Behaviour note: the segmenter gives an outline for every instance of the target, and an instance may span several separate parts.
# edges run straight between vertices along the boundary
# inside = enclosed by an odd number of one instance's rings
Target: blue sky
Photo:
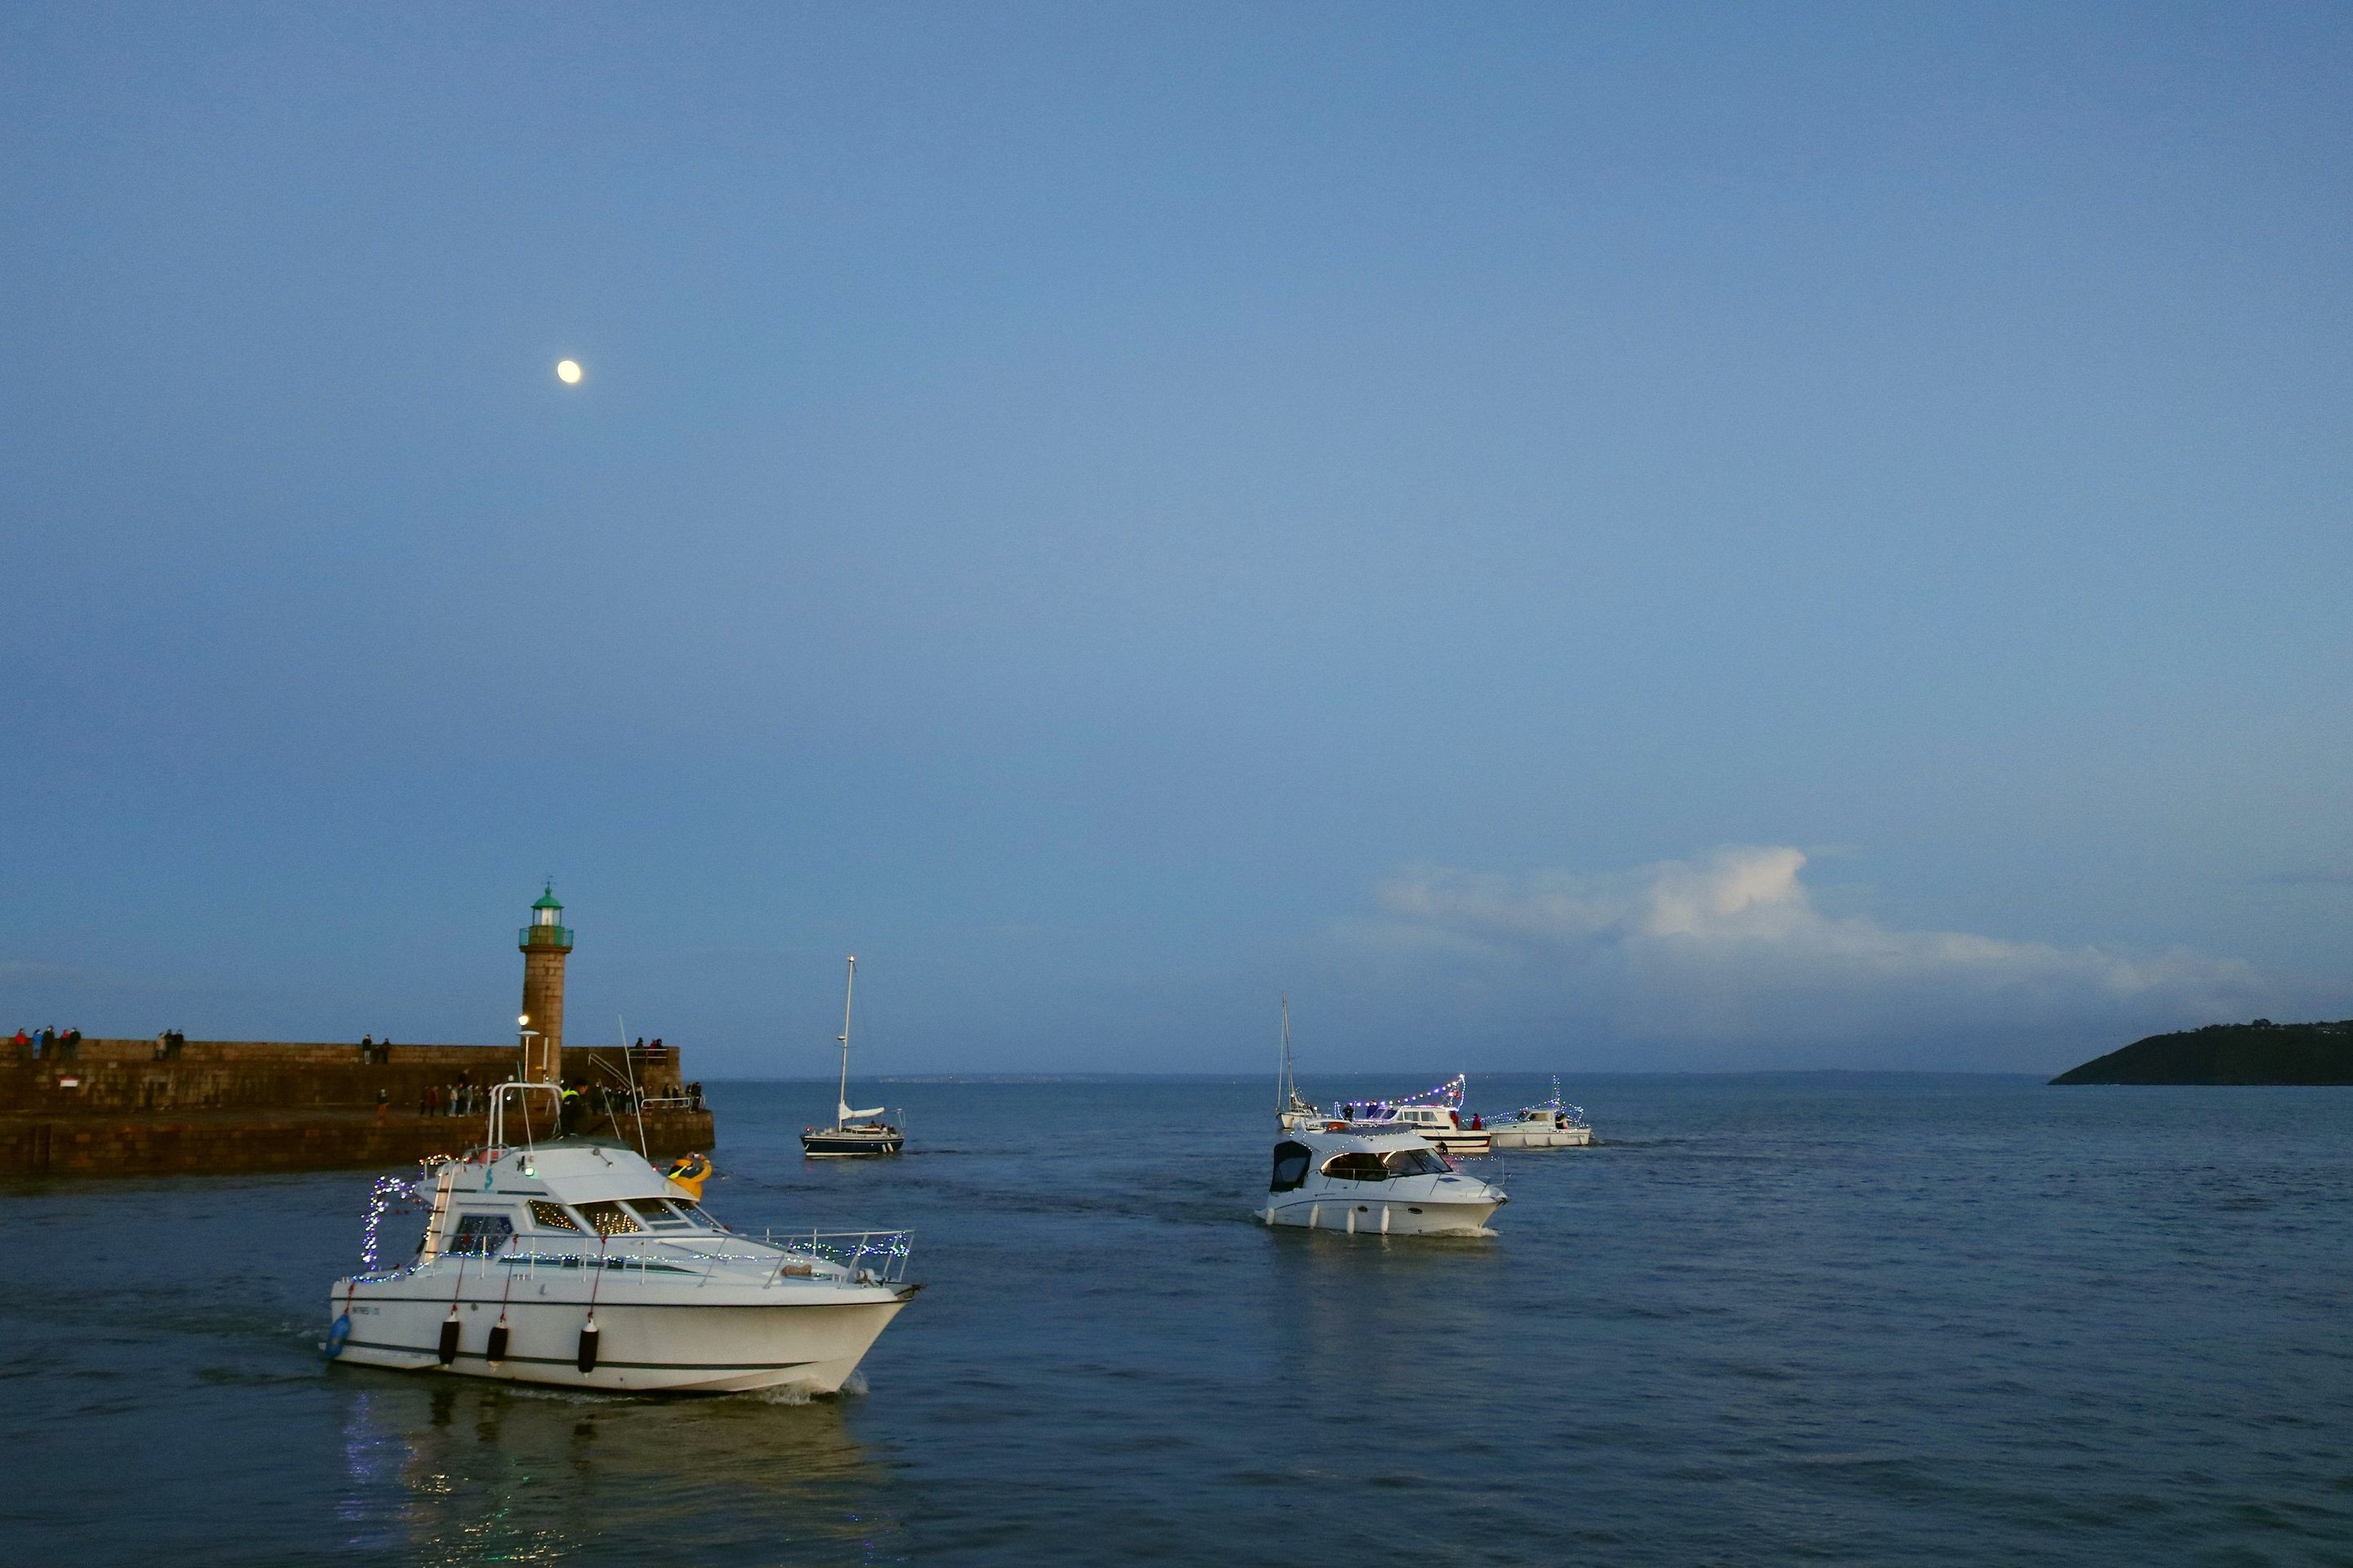
[[[109,1033],[497,1039],[515,1011],[513,927],[550,871],[573,919],[572,1037],[611,1018],[698,1047],[709,1074],[822,1071],[843,953],[859,952],[874,1071],[1258,1069],[1286,990],[1311,1068],[2062,1067],[2150,1030],[2221,1017],[2353,1013],[2353,634],[2348,631],[2353,17],[2339,7],[1393,6],[102,8],[21,4],[0,15],[0,580],[5,586],[0,1017]]]

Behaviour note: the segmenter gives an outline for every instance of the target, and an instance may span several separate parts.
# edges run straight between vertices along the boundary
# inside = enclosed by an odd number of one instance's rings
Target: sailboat
[[[1327,1113],[1303,1100],[1297,1089],[1293,1064],[1287,999],[1286,994],[1282,1001],[1282,1051],[1279,1068],[1277,1110],[1279,1125],[1283,1131],[1293,1131],[1302,1127],[1320,1125],[1330,1118]]]
[[[805,1129],[802,1142],[807,1158],[860,1157],[898,1154],[903,1147],[904,1134],[899,1128],[877,1120],[884,1114],[884,1108],[853,1110],[847,1100],[847,1080],[856,959],[849,957],[843,1031],[839,1037],[841,1047],[841,1063],[835,1125],[825,1129]]]

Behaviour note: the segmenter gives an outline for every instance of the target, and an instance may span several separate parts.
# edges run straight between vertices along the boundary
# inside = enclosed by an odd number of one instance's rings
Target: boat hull
[[[903,1147],[903,1135],[895,1131],[881,1135],[866,1135],[838,1131],[805,1132],[802,1140],[805,1156],[810,1158],[842,1158],[876,1157],[899,1154]]]
[[[1525,1128],[1496,1127],[1488,1129],[1493,1146],[1497,1149],[1537,1149],[1588,1146],[1592,1140],[1589,1127],[1559,1128],[1538,1125]]]
[[[1420,1128],[1414,1128],[1415,1131],[1442,1152],[1451,1156],[1474,1157],[1485,1155],[1491,1151],[1492,1141],[1489,1131],[1465,1129],[1450,1131]]]
[[[516,1289],[533,1292],[503,1300],[495,1290],[459,1296],[457,1354],[444,1365],[438,1343],[453,1301],[412,1278],[374,1285],[340,1282],[331,1298],[331,1320],[348,1312],[351,1324],[335,1359],[343,1363],[557,1386],[622,1392],[727,1393],[795,1385],[816,1394],[835,1394],[913,1292],[910,1286],[807,1287],[757,1299],[758,1289],[674,1287],[677,1300],[633,1300],[608,1290],[594,1305],[598,1338],[596,1363],[586,1373],[578,1365],[581,1335],[590,1312],[585,1290],[559,1289],[554,1297],[536,1294],[546,1286],[518,1280]],[[490,1333],[503,1315],[509,1340],[500,1363],[488,1360]]]
[[[1277,1196],[1260,1215],[1265,1224],[1361,1236],[1427,1236],[1488,1237],[1496,1234],[1485,1224],[1501,1205],[1493,1201],[1440,1202],[1425,1198]]]

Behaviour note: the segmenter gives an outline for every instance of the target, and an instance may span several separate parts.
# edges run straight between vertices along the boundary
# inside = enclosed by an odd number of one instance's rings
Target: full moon
[[[576,384],[582,380],[583,371],[576,361],[566,359],[559,362],[556,367],[556,374],[561,381],[567,384]]]

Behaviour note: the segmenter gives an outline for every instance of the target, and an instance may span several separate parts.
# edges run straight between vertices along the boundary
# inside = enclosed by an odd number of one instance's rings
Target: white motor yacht
[[[1269,1201],[1260,1215],[1266,1224],[1378,1235],[1489,1236],[1486,1221],[1509,1199],[1500,1187],[1453,1170],[1426,1140],[1410,1131],[1369,1130],[1335,1121],[1317,1129],[1292,1129],[1275,1144]]]
[[[1460,1073],[1447,1082],[1423,1093],[1400,1100],[1343,1104],[1344,1121],[1367,1128],[1394,1128],[1412,1131],[1451,1155],[1482,1156],[1491,1151],[1491,1139],[1482,1125],[1463,1126],[1461,1109],[1467,1077]]]
[[[492,1096],[488,1145],[410,1182],[379,1180],[361,1271],[332,1286],[329,1357],[375,1366],[615,1391],[734,1392],[791,1385],[834,1394],[918,1288],[902,1280],[911,1239],[907,1232],[741,1236],[720,1225],[635,1150],[575,1137],[509,1147],[503,1134],[507,1105],[559,1092],[552,1083],[501,1084]],[[414,1258],[402,1268],[377,1268],[377,1227],[388,1204],[406,1196],[429,1206],[429,1222]]]
[[[1581,1108],[1562,1101],[1558,1079],[1555,1079],[1550,1100],[1522,1109],[1509,1117],[1488,1121],[1485,1125],[1494,1149],[1532,1149],[1588,1146],[1592,1141],[1592,1131]]]

